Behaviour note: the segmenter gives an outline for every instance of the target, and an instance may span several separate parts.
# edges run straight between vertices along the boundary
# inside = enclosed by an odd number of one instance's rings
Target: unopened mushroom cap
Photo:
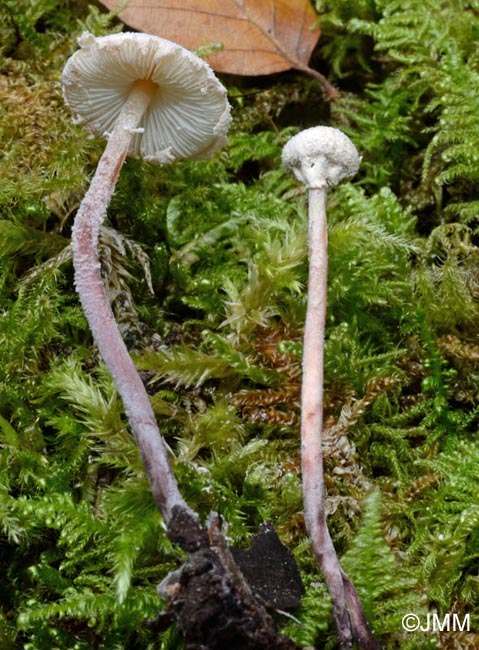
[[[317,126],[302,131],[287,142],[283,149],[282,160],[284,168],[291,173],[309,189],[335,186],[343,180],[353,177],[357,173],[361,159],[356,148],[349,138],[341,131],[333,127]]]
[[[133,33],[122,33],[98,38],[86,32],[79,39],[80,50],[74,53],[65,66],[62,78],[64,99],[74,115],[75,121],[94,134],[108,137],[133,86],[138,80],[150,80],[159,86],[133,137],[129,155],[161,163],[168,163],[180,158],[195,159],[206,159],[225,144],[227,131],[231,118],[225,90],[208,64],[186,49],[169,41],[152,35]]]

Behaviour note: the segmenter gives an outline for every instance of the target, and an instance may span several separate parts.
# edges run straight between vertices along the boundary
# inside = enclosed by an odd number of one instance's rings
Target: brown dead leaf
[[[328,95],[334,95],[335,91],[321,74],[308,66],[310,56],[319,38],[320,31],[317,25],[317,16],[308,0],[129,0],[126,8],[119,13],[121,20],[135,29],[169,39],[191,50],[221,42],[223,49],[207,57],[208,62],[216,71],[240,75],[264,75],[295,68],[319,79]],[[118,6],[120,0],[100,0],[110,11]]]

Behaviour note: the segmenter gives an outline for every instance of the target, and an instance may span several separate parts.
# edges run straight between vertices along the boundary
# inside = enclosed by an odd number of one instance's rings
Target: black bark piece
[[[259,595],[265,603],[266,607],[276,609],[287,609],[299,607],[304,590],[299,570],[293,555],[289,549],[281,542],[271,523],[260,524],[260,532],[252,538],[250,549],[244,550],[233,548],[231,550],[234,559],[252,590],[254,595]]]
[[[218,515],[211,513],[206,530],[201,528],[188,512],[179,507],[173,509],[168,529],[170,538],[188,552],[188,559],[179,569],[168,575],[159,587],[159,592],[170,600],[156,623],[174,620],[178,630],[184,638],[187,650],[301,650],[291,639],[278,635],[272,619],[261,600],[256,598],[235,561],[222,532]],[[269,527],[259,535],[261,548],[263,535],[267,536],[263,542],[268,554],[277,545]],[[273,590],[276,598],[280,588],[278,583]]]

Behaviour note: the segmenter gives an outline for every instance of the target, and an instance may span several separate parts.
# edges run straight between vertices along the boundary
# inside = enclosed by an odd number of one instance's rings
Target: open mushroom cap
[[[333,127],[317,126],[302,131],[287,142],[283,150],[282,157],[283,166],[289,172],[293,173],[295,177],[309,189],[320,188],[335,186],[343,180],[353,177],[357,173],[361,159],[356,148],[349,138],[341,131]]]
[[[208,64],[186,49],[167,40],[151,35],[136,33],[123,33],[101,37],[85,32],[78,40],[81,49],[72,55],[65,66],[62,78],[64,99],[74,115],[75,121],[94,134],[108,137],[134,84],[141,80],[148,80],[157,85],[151,101],[134,134],[128,155],[160,163],[168,163],[180,158],[193,159],[206,159],[224,145],[230,120],[230,111],[225,89],[216,77]]]

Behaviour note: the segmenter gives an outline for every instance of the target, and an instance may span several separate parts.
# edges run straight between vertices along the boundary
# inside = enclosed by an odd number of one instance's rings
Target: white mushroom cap
[[[304,130],[289,140],[284,147],[282,155],[282,162],[285,169],[290,172],[309,189],[322,188],[336,185],[343,180],[353,177],[357,173],[361,159],[356,148],[349,138],[341,131],[332,127],[318,126]]]
[[[151,35],[135,33],[123,33],[96,38],[86,31],[78,40],[81,49],[74,53],[65,66],[62,77],[64,98],[74,115],[74,120],[96,135],[107,136],[112,131],[119,114],[135,82],[139,80],[150,80],[159,86],[134,135],[129,151],[129,155],[160,163],[168,163],[180,158],[197,159],[207,158],[225,144],[227,131],[231,118],[225,90],[208,64],[186,49],[167,40]]]

